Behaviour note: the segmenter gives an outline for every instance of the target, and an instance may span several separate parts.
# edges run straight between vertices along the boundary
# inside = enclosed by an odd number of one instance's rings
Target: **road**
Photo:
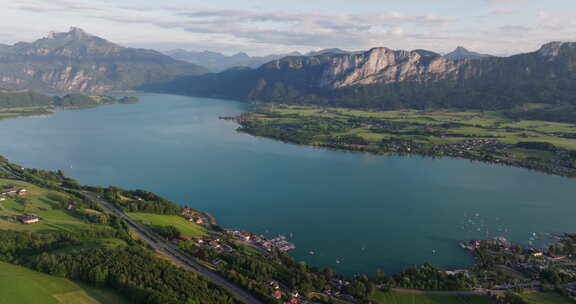
[[[133,230],[140,238],[157,251],[168,258],[175,263],[186,269],[202,276],[209,281],[225,289],[239,300],[245,303],[252,304],[264,304],[244,290],[229,282],[218,274],[200,264],[193,259],[182,252],[177,246],[165,241],[153,233],[146,227],[128,216],[114,205],[106,201],[91,193],[83,193],[88,197],[100,204],[102,208],[113,214],[122,218],[130,225]]]

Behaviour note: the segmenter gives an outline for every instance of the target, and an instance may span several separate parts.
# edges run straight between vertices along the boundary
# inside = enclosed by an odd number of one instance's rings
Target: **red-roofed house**
[[[273,297],[277,299],[281,299],[283,295],[281,291],[279,290],[275,290],[273,294]]]

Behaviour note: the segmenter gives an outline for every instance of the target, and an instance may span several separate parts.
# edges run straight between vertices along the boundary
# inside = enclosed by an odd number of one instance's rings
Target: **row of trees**
[[[134,303],[154,304],[231,303],[238,303],[233,297],[219,287],[193,273],[171,264],[154,256],[152,252],[139,246],[122,246],[115,249],[86,249],[63,253],[43,253],[34,260],[34,267],[47,273],[85,282],[98,286],[113,288],[123,294]]]
[[[134,303],[158,304],[227,303],[238,303],[233,297],[221,288],[192,273],[159,258],[151,251],[130,237],[126,225],[120,218],[111,216],[110,226],[93,226],[89,229],[72,232],[50,232],[38,233],[34,232],[2,231],[0,235],[0,261],[23,265],[45,273],[88,283],[94,286],[114,289]],[[120,246],[113,248],[103,246],[95,248],[91,244],[90,248],[85,247],[86,242],[93,242],[105,238],[116,238],[124,240],[129,246]]]
[[[425,290],[445,290],[449,291],[460,290],[467,290],[476,285],[477,282],[474,279],[463,274],[449,275],[429,264],[425,264],[419,267],[410,268],[392,276],[387,276],[381,277],[377,282],[387,288],[392,288],[396,287],[401,288]]]
[[[141,212],[161,214],[172,215],[180,214],[181,207],[173,202],[155,194],[154,193],[142,190],[126,190],[116,187],[111,186],[103,190],[104,198],[123,210],[129,212]]]

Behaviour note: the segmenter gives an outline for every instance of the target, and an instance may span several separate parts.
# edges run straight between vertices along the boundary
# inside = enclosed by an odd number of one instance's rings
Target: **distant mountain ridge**
[[[177,49],[166,52],[165,54],[175,59],[180,60],[199,65],[201,65],[213,72],[221,72],[228,69],[238,67],[242,67],[257,68],[263,64],[268,62],[288,56],[301,56],[301,54],[297,52],[285,54],[268,55],[259,57],[257,56],[250,56],[242,52],[229,56],[217,52],[205,51],[200,52],[194,51],[189,51],[181,49]]]
[[[340,105],[354,107],[390,108],[409,107],[421,108],[430,106],[480,108],[484,109],[509,108],[525,103],[576,104],[576,43],[566,42],[553,42],[543,45],[538,51],[507,57],[487,57],[480,60],[452,60],[433,52],[422,50],[407,51],[384,48],[375,48],[362,53],[326,54],[315,56],[291,56],[269,62],[256,69],[233,70],[196,77],[184,77],[166,85],[147,89],[182,94],[228,98],[251,101],[283,103]]]
[[[231,68],[246,67],[255,69],[269,62],[287,57],[310,56],[314,56],[332,54],[350,54],[350,52],[336,48],[334,48],[316,51],[312,51],[305,54],[294,52],[282,54],[275,54],[263,56],[250,56],[247,54],[242,52],[228,56],[217,52],[205,51],[200,52],[194,51],[189,51],[181,49],[172,50],[164,53],[176,59],[204,66],[213,72],[221,72]]]
[[[474,59],[478,59],[494,57],[493,55],[483,54],[471,51],[463,47],[459,46],[453,51],[443,56],[446,58],[452,60]]]
[[[91,35],[80,29],[72,27],[68,32],[52,32],[46,37],[31,43],[19,42],[11,46],[7,45],[0,45],[0,87],[16,89],[31,89],[50,92],[82,92],[97,93],[120,90],[129,90],[143,85],[168,81],[181,76],[199,75],[208,72],[204,67],[176,60],[153,50],[138,49],[123,47],[96,36]]]

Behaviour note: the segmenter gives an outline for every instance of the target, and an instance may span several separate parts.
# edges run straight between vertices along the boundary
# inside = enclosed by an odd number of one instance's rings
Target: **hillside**
[[[12,90],[0,89],[0,108],[20,107],[41,106],[50,106],[53,102],[53,98],[47,95],[42,94],[27,90]]]
[[[198,75],[206,72],[205,68],[171,58],[156,51],[123,47],[96,36],[91,35],[78,28],[71,28],[69,32],[57,33],[52,32],[46,37],[31,43],[19,42],[11,46],[4,45],[0,47],[0,87],[15,89],[32,89],[48,92],[76,92],[99,93],[113,91],[129,90],[141,85],[168,81],[179,76]]]
[[[14,90],[0,89],[0,119],[24,116],[44,115],[51,114],[53,109],[58,108],[63,109],[92,107],[120,103],[134,103],[139,101],[138,97],[126,96],[118,98],[112,96],[100,95],[86,95],[78,93],[71,93],[61,96],[51,96],[28,90]]]
[[[1,262],[0,263],[0,286],[2,286],[2,297],[0,300],[0,304],[20,303],[55,304],[77,303],[104,304],[128,304],[129,302],[115,294],[107,290],[102,290],[90,287],[62,278],[51,276],[27,269],[23,267]]]
[[[81,187],[77,182],[64,176],[62,172],[53,172],[23,168],[10,163],[0,157],[0,224],[0,273],[7,272],[11,277],[0,275],[0,303],[123,303],[123,298],[129,303],[240,303],[229,293],[204,277],[169,262],[141,243],[134,233],[123,220],[78,191]],[[151,205],[155,203],[142,200],[140,204]],[[162,201],[159,206],[170,204]]]
[[[217,74],[209,74],[198,77],[184,77],[166,85],[146,87],[149,90],[203,96],[228,98],[249,101],[272,102],[277,103],[334,105],[350,107],[395,108],[453,107],[479,109],[508,109],[531,103],[555,105],[568,105],[571,112],[576,101],[576,43],[553,42],[543,46],[537,51],[504,58],[491,57],[480,60],[451,60],[433,52],[422,50],[407,51],[376,48],[360,54],[325,54],[317,56],[303,56],[287,57],[268,63],[257,69],[236,69]]]

